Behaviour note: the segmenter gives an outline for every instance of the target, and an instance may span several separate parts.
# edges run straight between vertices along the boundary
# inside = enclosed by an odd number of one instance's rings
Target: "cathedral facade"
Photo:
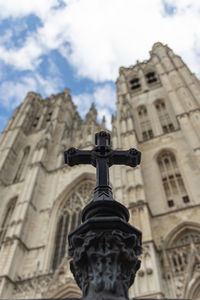
[[[142,231],[143,237],[143,250],[141,267],[136,276],[135,283],[130,289],[130,297],[147,298],[183,298],[200,299],[200,82],[179,56],[175,55],[169,47],[157,42],[150,51],[150,59],[127,68],[121,67],[116,84],[117,90],[117,105],[116,114],[112,119],[112,149],[124,149],[135,148],[142,152],[142,161],[140,166],[133,169],[126,166],[114,166],[110,168],[110,179],[115,199],[127,206],[130,213],[130,223]],[[94,133],[105,129],[105,119],[100,125],[97,121],[97,112],[93,103],[84,120],[81,119],[71,98],[70,92],[67,88],[64,92],[43,100],[39,94],[30,92],[21,105],[17,108],[0,137],[0,191],[1,195],[0,214],[0,298],[20,299],[25,298],[54,298],[81,297],[81,292],[77,286],[69,269],[69,259],[67,252],[67,234],[80,223],[80,211],[92,198],[92,191],[95,185],[95,168],[87,165],[81,165],[71,168],[63,164],[63,151],[72,146],[82,149],[91,149],[94,145]]]

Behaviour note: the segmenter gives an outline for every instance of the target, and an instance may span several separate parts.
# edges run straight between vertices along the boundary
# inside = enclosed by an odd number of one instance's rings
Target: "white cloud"
[[[0,0],[0,16],[3,20],[4,19],[9,17],[18,18],[26,16],[30,14],[34,14],[41,18],[42,19],[44,19],[51,9],[59,5],[59,1],[57,0],[36,0],[32,1],[22,0]]]
[[[24,46],[19,49],[12,48],[10,49],[5,48],[7,47],[0,46],[0,57],[4,62],[4,63],[13,65],[16,69],[21,70],[33,70],[38,66],[41,61],[40,55],[41,57],[42,53],[42,48],[38,46],[37,41],[32,38],[29,37],[26,41],[24,45]]]
[[[115,80],[118,74],[118,68],[122,65],[127,66],[135,63],[136,59],[143,60],[148,58],[148,52],[151,48],[154,42],[160,41],[169,45],[176,53],[181,55],[192,68],[196,72],[200,75],[199,59],[200,45],[198,42],[200,34],[200,1],[194,0],[165,0],[169,5],[176,6],[176,13],[172,16],[165,14],[162,0],[116,0],[65,0],[66,6],[60,9],[55,7],[59,4],[59,0],[36,0],[32,1],[22,0],[0,0],[0,16],[3,18],[10,16],[17,18],[28,15],[32,13],[38,16],[41,20],[43,25],[38,28],[36,33],[27,37],[23,47],[14,49],[15,48],[8,49],[2,46],[0,48],[0,57],[5,63],[10,64],[19,69],[28,69],[35,70],[40,63],[42,54],[46,54],[53,49],[58,49],[76,69],[79,76],[87,77],[97,82],[109,80]]]
[[[91,106],[91,105],[93,101],[98,112],[98,116],[97,117],[99,122],[101,122],[104,115],[106,118],[106,125],[108,129],[111,129],[111,112],[115,113],[114,112],[115,109],[116,95],[115,91],[112,85],[106,84],[105,85],[96,87],[93,93],[90,94],[88,93],[81,94],[72,96],[73,96],[73,102],[76,104],[82,118],[84,118],[86,114],[89,110]]]
[[[25,96],[28,91],[32,90],[32,91],[36,90],[36,82],[31,78],[25,78],[20,82],[18,82],[16,83],[12,81],[4,81],[0,86],[0,100],[2,105],[8,108],[12,109],[21,103]]]
[[[31,91],[37,92],[38,91],[42,91],[44,97],[45,96],[55,93],[59,93],[59,86],[61,83],[59,79],[50,77],[50,76],[44,79],[40,75],[36,74],[30,74],[32,75],[21,78],[16,82],[12,81],[5,81],[1,84],[0,85],[0,99],[1,105],[9,109],[13,109],[14,108],[22,102],[28,92]]]
[[[105,86],[97,87],[96,89],[93,96],[98,107],[102,107],[100,108],[106,107],[110,109],[111,110],[115,110],[116,106],[116,92],[114,88],[110,85],[108,84],[103,85]]]

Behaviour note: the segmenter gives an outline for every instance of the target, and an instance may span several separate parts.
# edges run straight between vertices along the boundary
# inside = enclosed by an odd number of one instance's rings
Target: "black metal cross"
[[[90,164],[96,167],[96,187],[105,187],[109,186],[109,168],[113,165],[125,165],[135,167],[140,164],[141,158],[141,152],[133,148],[126,151],[111,150],[110,145],[110,134],[104,131],[95,134],[95,142],[96,146],[91,150],[80,150],[75,148],[71,148],[64,152],[64,159],[65,163],[71,166],[82,164]]]

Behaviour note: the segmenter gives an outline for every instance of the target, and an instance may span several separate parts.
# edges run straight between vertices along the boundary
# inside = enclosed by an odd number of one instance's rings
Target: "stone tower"
[[[156,42],[152,49],[149,60],[128,68],[120,68],[120,73],[116,83],[117,87],[117,112],[112,121],[112,147],[116,149],[127,149],[134,146],[143,153],[141,166],[134,169],[124,166],[114,166],[110,169],[112,186],[115,197],[129,208],[131,224],[143,231],[143,247],[142,264],[130,293],[130,297],[151,298],[200,298],[200,111],[200,83],[180,58],[168,47]],[[72,168],[63,165],[63,151],[72,146],[85,149],[94,147],[94,133],[105,128],[105,119],[99,125],[96,119],[97,113],[93,104],[85,119],[81,120],[67,88],[63,93],[56,95],[44,100],[37,94],[31,92],[17,109],[8,123],[0,138],[1,151],[0,164],[0,190],[1,194],[0,227],[0,298],[36,298],[81,297],[81,293],[74,281],[69,269],[66,235],[80,223],[80,210],[92,197],[91,191],[95,184],[95,170],[92,166],[82,165]]]

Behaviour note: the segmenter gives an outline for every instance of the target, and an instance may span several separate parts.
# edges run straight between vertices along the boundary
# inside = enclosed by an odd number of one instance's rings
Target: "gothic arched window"
[[[19,164],[18,169],[13,182],[14,182],[14,183],[19,181],[23,179],[28,158],[30,151],[30,146],[27,146],[24,150],[21,160]]]
[[[153,138],[153,131],[151,125],[151,123],[148,117],[148,114],[146,106],[142,105],[143,106],[138,107],[137,111],[139,119],[140,125],[142,136],[143,141]]]
[[[199,299],[200,291],[199,273],[200,267],[200,230],[199,225],[187,224],[185,228],[178,229],[180,230],[174,232],[172,236],[164,241],[162,249],[162,256],[161,260],[163,276],[166,281],[166,286],[168,282],[171,286],[174,294],[175,292],[176,299]]]
[[[17,198],[16,196],[15,198],[14,198],[10,201],[8,206],[7,207],[5,214],[3,218],[3,221],[1,225],[0,232],[0,245],[1,245],[5,238],[9,224],[10,224],[11,218],[16,204]]]
[[[200,261],[199,263],[200,251],[200,232],[197,230],[188,228],[183,231],[177,238],[171,240],[166,246],[164,251],[166,251],[167,257],[163,258],[166,260],[167,258],[170,268],[170,277],[172,277],[175,283],[179,283],[179,284],[176,289],[176,298],[185,298],[189,299],[189,298],[185,293],[190,293],[190,285],[192,279],[194,283],[194,279],[199,277]],[[200,293],[199,288],[195,293]],[[188,280],[184,281],[185,277]],[[182,281],[182,286],[180,283]],[[190,299],[194,299],[193,297]]]
[[[64,204],[60,209],[60,213],[58,219],[56,235],[55,242],[55,247],[52,267],[54,271],[61,262],[63,257],[64,257],[67,250],[67,235],[78,226],[81,222],[81,212],[82,208],[92,200],[93,190],[95,185],[93,181],[88,180],[83,182],[79,185],[77,187],[70,195],[66,200]]]
[[[163,100],[159,100],[155,102],[155,106],[157,111],[161,126],[163,130],[163,133],[168,133],[172,131],[174,131],[174,127],[173,122],[172,122],[167,109],[165,102]]]
[[[187,195],[184,183],[177,164],[176,159],[173,153],[169,151],[165,151],[160,154],[157,160],[161,175],[164,189],[168,203],[168,206],[171,207],[175,205],[175,202],[181,198],[184,203],[185,203],[189,202],[189,198]]]

